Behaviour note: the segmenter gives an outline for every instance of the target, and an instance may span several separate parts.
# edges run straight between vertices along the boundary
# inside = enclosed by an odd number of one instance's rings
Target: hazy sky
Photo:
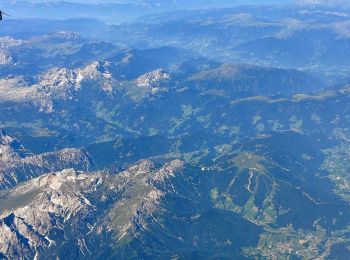
[[[136,2],[138,1],[128,0],[93,0],[64,0],[67,2],[85,3],[125,3],[132,2]],[[60,2],[63,0],[25,0],[28,2],[36,3],[51,2]]]
[[[137,2],[148,1],[146,0],[66,0],[64,1],[71,2],[90,3],[124,3]],[[348,0],[290,0],[290,2],[306,3],[310,4],[327,3],[347,3],[350,1]],[[24,1],[36,3],[49,2],[59,2],[63,0],[26,0]],[[250,0],[246,0],[247,3],[251,2]],[[232,0],[233,4],[236,0]],[[262,4],[265,1],[261,0]],[[205,2],[205,0],[201,1]],[[173,1],[176,2],[176,0]]]
[[[4,2],[15,3],[22,2],[22,1],[34,3],[57,2],[66,2],[83,3],[87,4],[108,3],[128,3],[147,2],[151,3],[160,2],[186,2],[186,0],[0,0],[0,3]],[[326,2],[343,1],[341,0],[230,0],[217,0],[218,3],[222,2],[236,4],[268,4],[272,3],[277,4],[282,3],[309,2]],[[208,2],[213,3],[213,0],[192,0],[192,2],[202,3],[204,4]],[[346,0],[346,1],[350,1],[350,0]]]
[[[128,3],[147,2],[151,3],[160,2],[186,2],[186,0],[7,0],[11,3],[22,2],[22,1],[34,3],[56,2],[65,2],[84,3],[88,4],[105,3]],[[262,1],[256,0],[221,0],[223,1],[217,0],[218,3],[222,2],[236,4],[249,4],[253,3],[255,4],[259,3],[263,4],[270,3],[286,3],[290,2],[291,3],[297,0],[260,0]],[[213,2],[213,0],[194,0],[193,2],[201,3],[205,4],[207,2]],[[7,2],[7,1],[1,0],[0,1],[1,2]],[[310,0],[313,1],[315,0]]]

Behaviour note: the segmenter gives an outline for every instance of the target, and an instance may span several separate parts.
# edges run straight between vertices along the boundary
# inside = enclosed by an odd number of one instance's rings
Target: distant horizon
[[[114,0],[116,1],[108,0],[53,0],[20,0],[18,1],[14,1],[10,2],[10,4],[23,2],[36,3],[57,3],[62,2],[88,4],[129,4],[136,3],[151,2],[155,2],[157,1],[143,0]],[[221,2],[231,2],[233,5],[238,4],[238,5],[245,4],[257,4],[261,5],[270,4],[277,4],[281,3],[283,4],[287,3],[292,4],[301,1],[295,0],[267,0],[262,2],[257,0],[235,0],[231,1],[227,0],[218,0],[214,2],[217,2],[218,4]],[[172,2],[174,3],[181,2],[181,0],[165,0],[162,2]],[[210,0],[200,1],[199,0],[196,2],[200,2],[204,4],[209,2],[211,3],[214,1]],[[315,1],[306,0],[304,1],[311,2],[317,2]],[[8,2],[6,1],[0,0],[0,4],[2,2]],[[161,2],[163,1],[159,1],[157,2]],[[322,2],[326,2],[328,1],[324,1]],[[316,1],[319,2],[321,1]]]
[[[256,5],[277,4],[295,4],[316,5],[346,5],[350,4],[348,0],[269,0],[265,1],[251,0],[235,0],[231,1],[227,0],[219,0],[214,2],[217,2],[220,6],[220,2],[231,3],[229,4],[236,5],[252,4]],[[135,3],[154,2],[156,1],[144,0],[113,0],[115,1],[109,0],[26,0],[8,1],[0,0],[0,4],[4,6],[0,7],[5,9],[4,5],[9,4],[17,4],[23,2],[38,4],[43,3],[56,3],[63,2],[68,3],[91,4],[130,4]],[[213,3],[213,1],[211,0],[200,1],[198,0],[197,3],[203,3],[204,5],[207,3]],[[163,0],[163,2],[172,2],[174,3],[181,2],[181,0]],[[162,2],[161,0],[157,2]]]

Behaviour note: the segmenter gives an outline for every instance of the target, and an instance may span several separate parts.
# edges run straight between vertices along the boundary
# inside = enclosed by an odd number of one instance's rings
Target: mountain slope
[[[52,172],[69,168],[74,168],[82,170],[87,170],[91,165],[91,160],[88,155],[88,154],[78,149],[64,149],[64,150],[36,155],[30,153],[15,139],[7,135],[4,131],[0,131],[0,189],[4,189],[16,186],[19,183],[41,175],[48,172]]]

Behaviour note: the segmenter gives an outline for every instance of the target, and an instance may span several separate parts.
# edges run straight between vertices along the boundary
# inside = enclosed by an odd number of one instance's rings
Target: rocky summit
[[[184,164],[180,161],[172,161],[159,168],[149,161],[143,161],[116,175],[105,172],[81,172],[73,169],[69,169],[44,175],[31,180],[14,188],[1,191],[0,239],[1,251],[6,256],[14,256],[22,259],[27,258],[41,258],[63,256],[69,258],[83,256],[87,258],[93,255],[104,254],[102,249],[109,251],[114,242],[120,246],[125,247],[149,228],[153,221],[161,221],[155,215],[162,212],[162,199],[171,194],[178,196],[171,185],[172,179],[181,173]],[[146,218],[154,219],[150,224]]]

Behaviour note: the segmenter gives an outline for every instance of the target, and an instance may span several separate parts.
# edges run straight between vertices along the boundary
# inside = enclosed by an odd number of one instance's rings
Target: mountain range
[[[131,19],[116,18],[115,4],[98,5],[97,13],[110,8],[103,21],[88,18],[64,19],[21,19],[5,20],[0,29],[0,259],[348,259],[350,255],[350,103],[349,50],[347,24],[350,15],[347,8],[322,5],[273,5],[261,7],[257,5],[226,7],[210,2],[189,1],[192,10],[180,11],[174,2],[174,9],[155,5],[143,7],[142,16],[134,13]],[[49,17],[55,5],[62,9],[75,7],[83,17],[86,4],[59,3],[41,4],[25,3],[23,12],[41,6]],[[125,21],[119,24],[105,23],[111,17]],[[123,3],[128,8],[140,8],[141,3]],[[12,3],[13,9],[20,3]],[[209,8],[211,4],[221,8]]]

